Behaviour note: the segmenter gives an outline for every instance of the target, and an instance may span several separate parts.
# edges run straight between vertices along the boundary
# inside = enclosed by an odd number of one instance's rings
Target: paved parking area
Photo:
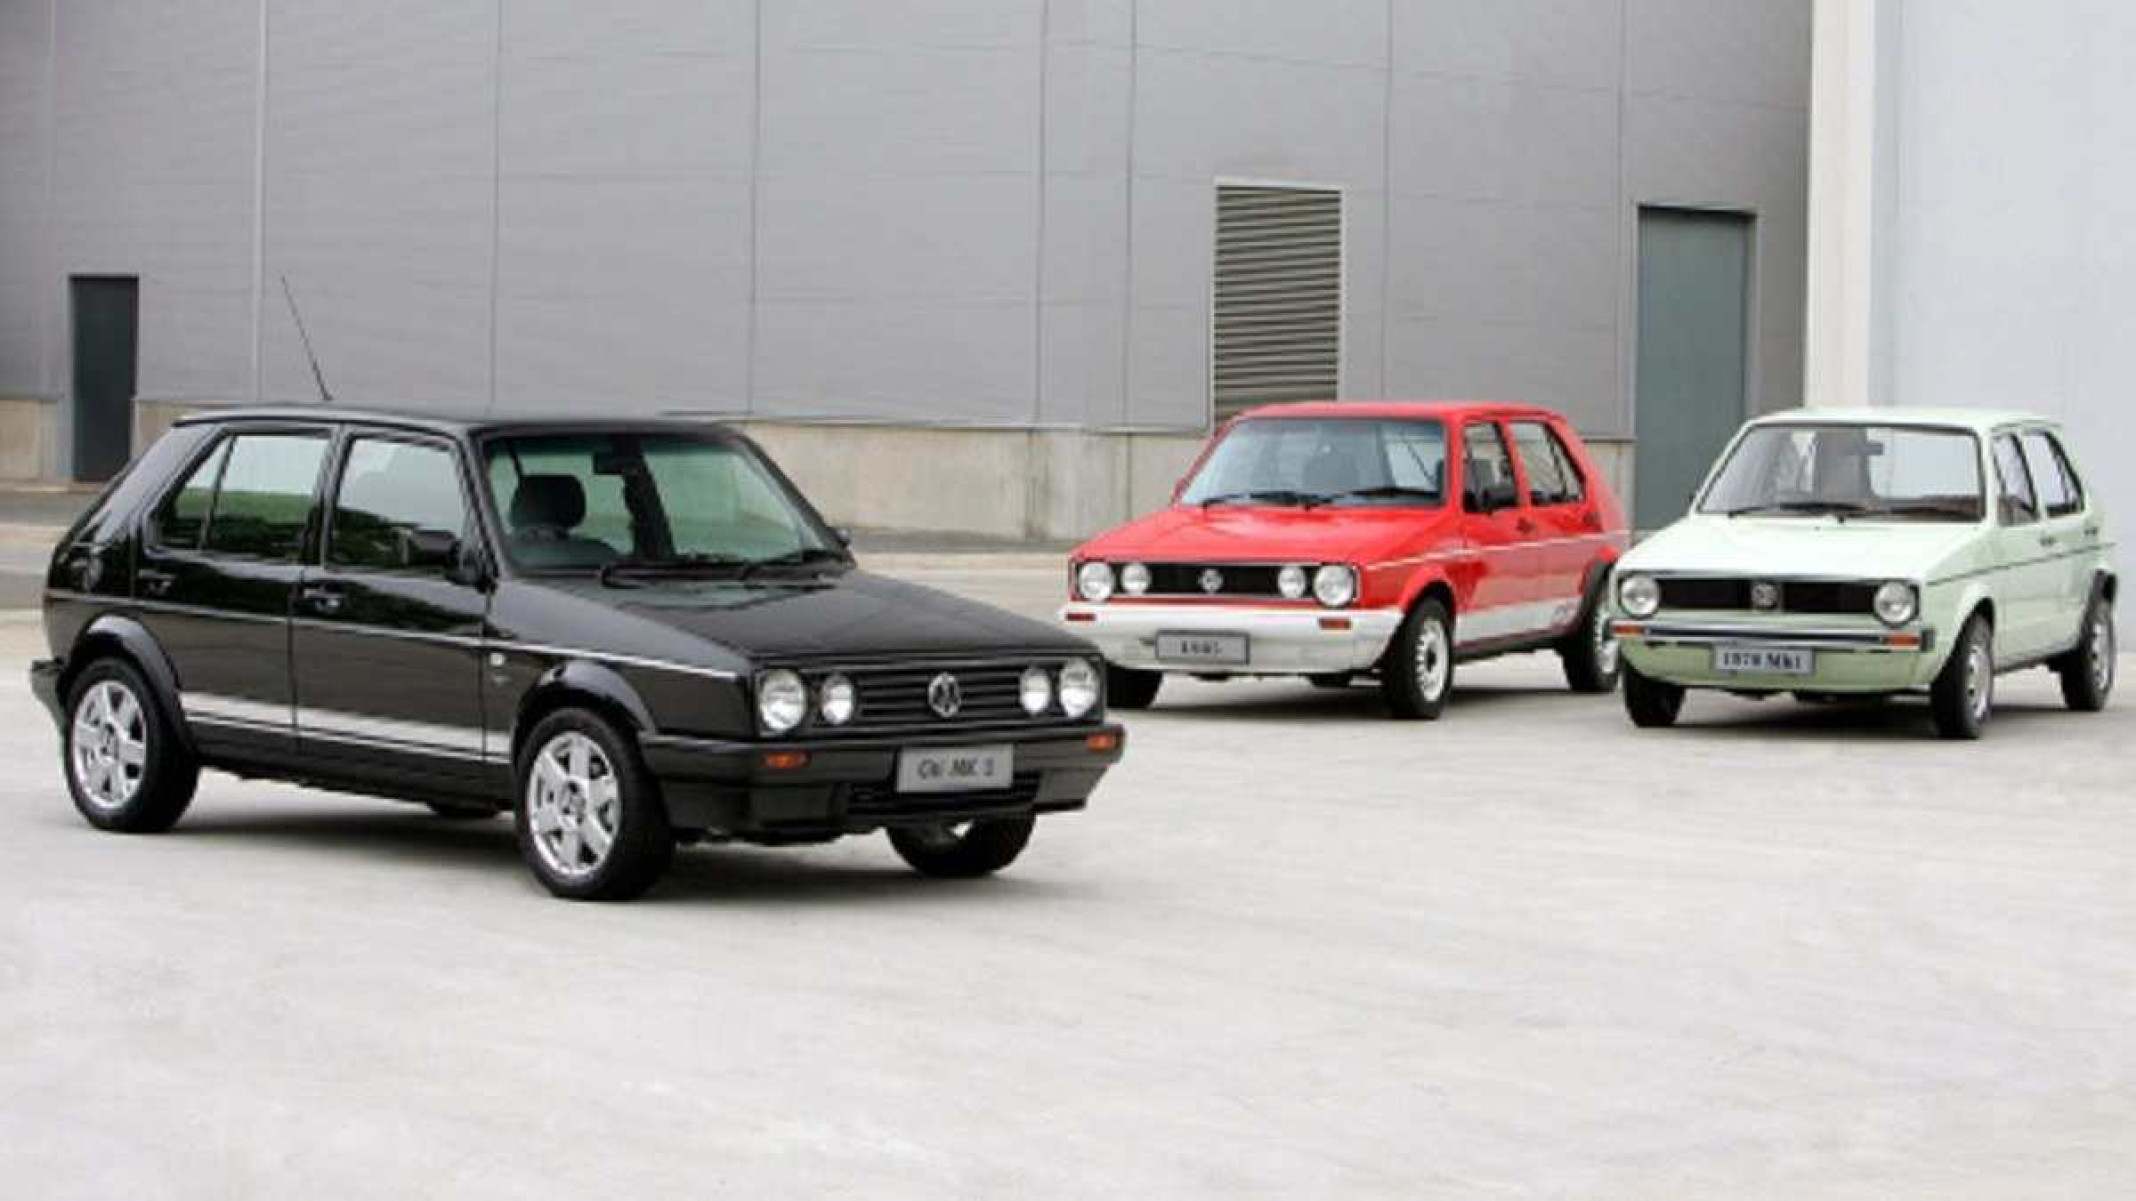
[[[526,1196],[1659,1198],[2122,1197],[2136,1174],[2136,715],[2127,695],[2103,716],[2066,715],[2044,672],[2008,680],[1998,725],[1980,745],[1936,743],[1915,707],[1818,709],[1695,697],[1684,730],[1636,733],[1615,702],[1567,695],[1547,658],[1466,669],[1447,719],[1431,726],[1383,721],[1369,689],[1330,695],[1292,684],[1172,685],[1157,711],[1130,718],[1130,754],[1087,813],[1046,820],[1025,859],[994,881],[944,885],[908,875],[879,838],[792,851],[697,847],[645,902],[604,908],[551,901],[523,874],[506,823],[446,825],[412,808],[213,777],[176,833],[131,839],[91,832],[65,803],[49,725],[20,682],[34,626],[0,615],[0,909],[0,1193],[37,1198]],[[1055,564],[885,557],[885,567],[1042,611],[1060,587]]]

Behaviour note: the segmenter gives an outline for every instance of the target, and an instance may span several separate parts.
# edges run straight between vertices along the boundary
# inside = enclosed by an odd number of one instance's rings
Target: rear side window
[[[2010,435],[2004,434],[1994,438],[1993,452],[1999,485],[1998,511],[2003,525],[2025,525],[2039,520],[2039,510],[2035,493],[2017,441]]]
[[[2032,431],[2021,436],[2024,457],[2041,505],[2049,517],[2062,517],[2080,513],[2084,506],[2082,488],[2057,440],[2045,431]]]
[[[203,545],[207,551],[279,560],[292,559],[298,554],[311,511],[326,444],[323,434],[246,434],[231,439]]]
[[[179,549],[198,549],[230,444],[225,440],[216,445],[166,498],[158,510],[151,524],[151,539],[158,544]]]
[[[1569,503],[1584,499],[1584,487],[1567,451],[1554,431],[1542,422],[1515,422],[1511,426],[1515,447],[1529,484],[1530,503],[1539,506]]]
[[[327,558],[330,563],[369,570],[434,570],[444,566],[468,530],[468,515],[454,454],[445,446],[379,438],[358,438],[352,445],[343,471],[330,529]]]

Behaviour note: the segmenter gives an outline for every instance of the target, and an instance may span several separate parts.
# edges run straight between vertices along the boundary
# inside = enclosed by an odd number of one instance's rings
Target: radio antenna
[[[322,404],[332,404],[334,399],[328,388],[286,275],[282,273],[279,277],[289,307],[319,392]]]

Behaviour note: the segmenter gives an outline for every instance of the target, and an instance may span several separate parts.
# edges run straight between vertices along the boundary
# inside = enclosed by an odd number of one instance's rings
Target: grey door
[[[131,453],[132,404],[136,389],[138,297],[138,280],[132,277],[73,277],[70,281],[72,327],[73,435],[74,476],[81,481],[108,480],[126,465]]]
[[[1690,495],[1747,413],[1748,320],[1752,219],[1742,214],[1648,207],[1640,209],[1635,425],[1635,525],[1642,530],[1656,529],[1684,515]]]

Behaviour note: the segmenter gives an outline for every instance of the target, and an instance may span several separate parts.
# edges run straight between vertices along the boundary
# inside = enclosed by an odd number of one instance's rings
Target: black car
[[[1122,730],[1105,722],[1100,667],[1091,646],[1037,621],[858,570],[844,540],[746,436],[703,423],[466,420],[322,409],[235,409],[180,422],[113,484],[56,548],[44,597],[51,658],[32,665],[32,686],[61,725],[65,777],[82,816],[108,831],[164,831],[181,817],[202,767],[426,803],[444,817],[480,817],[513,808],[524,859],[551,892],[573,898],[621,898],[651,886],[681,843],[707,838],[794,845],[883,829],[906,862],[930,876],[983,876],[1017,858],[1039,814],[1080,808],[1122,749]]]

